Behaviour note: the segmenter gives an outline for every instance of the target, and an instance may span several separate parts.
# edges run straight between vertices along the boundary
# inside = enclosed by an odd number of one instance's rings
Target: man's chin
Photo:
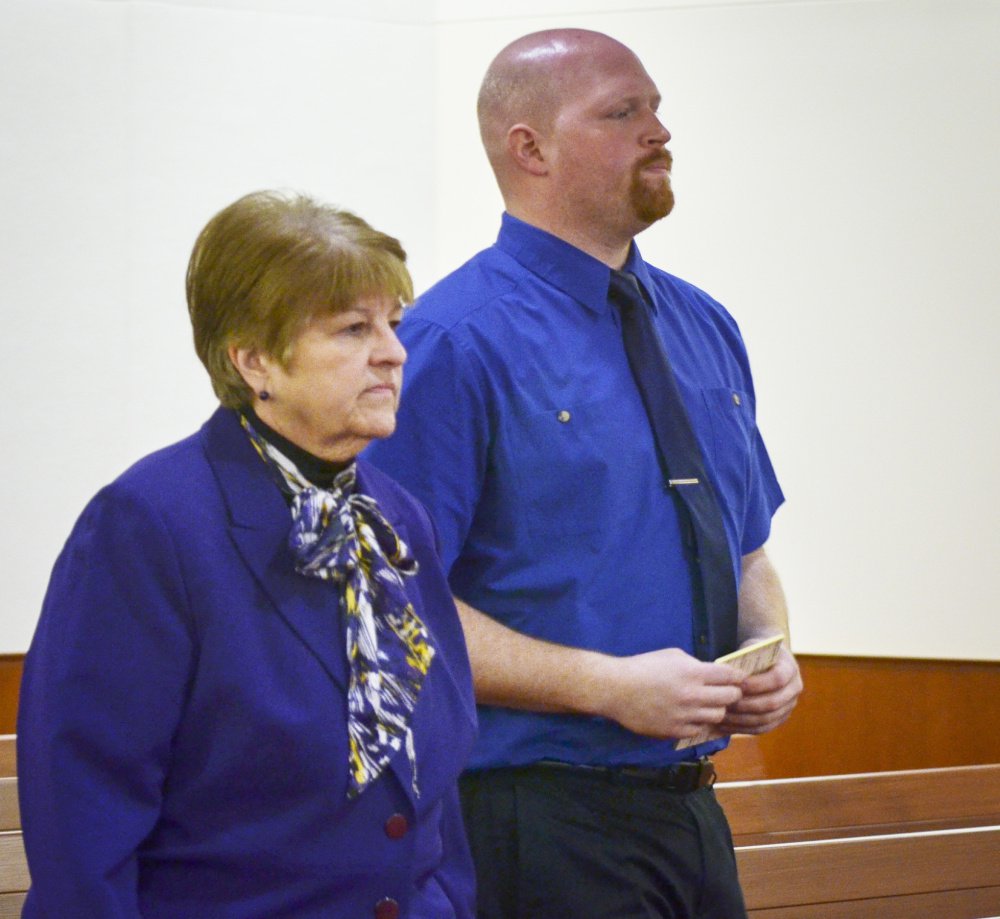
[[[636,177],[631,190],[632,203],[637,217],[647,225],[651,224],[665,217],[672,211],[674,204],[674,196],[668,175],[663,176],[661,180],[651,183],[645,180],[645,176],[641,175]]]
[[[648,225],[664,218],[670,214],[674,205],[674,197],[672,191],[668,188],[666,192],[657,196],[645,195],[634,202],[636,214],[639,219]]]

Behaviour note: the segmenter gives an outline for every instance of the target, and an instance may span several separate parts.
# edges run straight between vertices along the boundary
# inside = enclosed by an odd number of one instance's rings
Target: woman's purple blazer
[[[286,543],[291,521],[288,506],[230,410],[219,409],[198,433],[139,462],[96,496],[79,519],[54,569],[40,621],[25,664],[18,728],[18,773],[24,837],[32,879],[24,917],[115,919],[248,919],[392,916],[426,919],[473,916],[474,876],[458,808],[456,781],[474,739],[475,711],[468,660],[451,594],[436,555],[434,529],[423,507],[385,475],[359,460],[357,488],[373,497],[419,561],[420,573],[405,584],[437,650],[413,717],[419,792],[415,793],[406,751],[395,757],[386,773],[354,801],[347,801],[346,656],[334,585],[295,573]]]

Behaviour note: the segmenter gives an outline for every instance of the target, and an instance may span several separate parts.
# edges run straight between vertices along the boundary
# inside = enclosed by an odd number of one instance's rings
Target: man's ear
[[[268,388],[268,358],[257,348],[246,348],[230,345],[228,349],[228,355],[231,361],[243,379],[254,393],[258,393]]]
[[[512,126],[507,133],[507,150],[514,163],[520,168],[534,175],[545,175],[548,171],[548,165],[542,152],[536,130],[527,124],[519,123]]]

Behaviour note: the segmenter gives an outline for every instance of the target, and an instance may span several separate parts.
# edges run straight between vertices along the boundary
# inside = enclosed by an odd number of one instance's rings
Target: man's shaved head
[[[666,147],[671,135],[659,118],[660,92],[634,51],[603,33],[577,29],[539,31],[522,37],[505,47],[490,64],[480,90],[478,110],[482,139],[508,214],[548,232],[610,264],[621,265],[633,236],[669,213],[674,203],[670,179],[671,156]]]
[[[631,55],[631,51],[614,39],[602,33],[579,29],[552,29],[524,35],[505,47],[490,64],[480,89],[477,108],[481,137],[489,160],[499,179],[505,155],[507,132],[513,124],[524,123],[543,131],[549,128],[563,101],[573,89],[574,77],[579,67],[585,66],[592,50],[599,45],[615,45]]]

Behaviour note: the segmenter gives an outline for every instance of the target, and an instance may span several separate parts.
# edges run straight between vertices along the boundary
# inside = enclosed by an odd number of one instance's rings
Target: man
[[[785,721],[802,689],[797,664],[787,649],[768,672],[745,679],[713,658],[757,639],[788,631],[780,582],[763,548],[781,493],[754,421],[754,397],[747,359],[737,328],[724,309],[699,290],[644,263],[632,238],[672,210],[670,135],[657,116],[660,94],[634,53],[606,35],[569,28],[526,35],[500,52],[486,74],[479,97],[480,132],[507,208],[497,242],[430,290],[404,320],[400,334],[410,353],[398,432],[369,455],[417,494],[431,510],[469,644],[480,714],[480,738],[463,785],[463,806],[478,868],[481,917],[738,917],[744,915],[729,831],[710,786],[714,772],[707,759],[732,732],[762,733]],[[661,338],[674,376],[702,468],[697,476],[670,478],[675,445],[656,431],[639,376],[649,362],[628,352],[626,310],[615,286],[623,276],[656,326],[641,342]],[[698,489],[717,525],[704,527],[688,498]],[[707,551],[721,542],[723,563],[705,570]],[[676,750],[677,740],[711,735],[709,741]],[[716,598],[731,583],[732,610]]]

